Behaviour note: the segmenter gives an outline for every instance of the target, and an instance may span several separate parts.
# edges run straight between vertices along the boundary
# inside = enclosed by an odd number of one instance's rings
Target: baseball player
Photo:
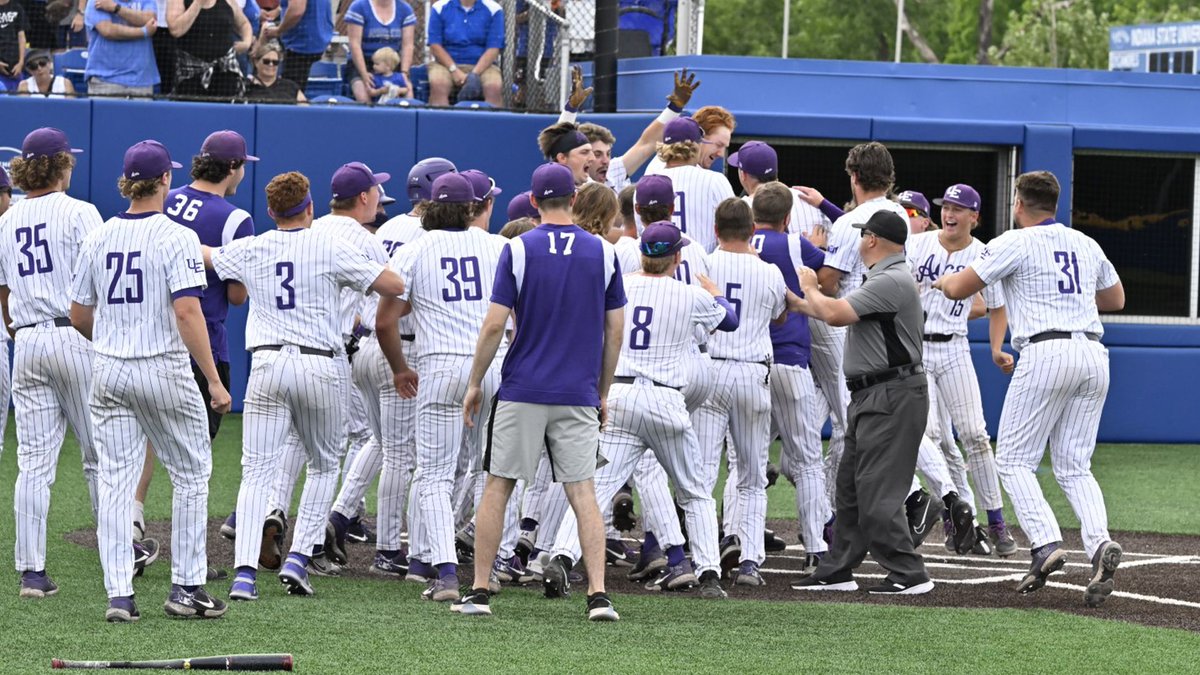
[[[10,178],[2,166],[0,166],[0,217],[9,209],[12,202],[12,184]]]
[[[593,181],[604,184],[618,192],[631,184],[629,176],[633,175],[649,160],[655,156],[656,146],[662,139],[665,125],[680,116],[700,82],[695,81],[695,74],[684,69],[674,74],[674,89],[667,97],[668,105],[652,123],[644,130],[635,144],[621,156],[613,160],[612,153],[615,138],[609,129],[595,123],[585,123],[577,127],[589,141],[593,157],[588,169],[588,176]],[[558,122],[576,123],[578,112],[591,94],[592,89],[583,87],[582,69],[576,65],[573,69],[573,89]]]
[[[807,315],[789,314],[783,323],[769,327],[773,351],[770,379],[772,438],[776,432],[782,440],[781,462],[783,471],[797,488],[797,505],[806,557],[805,568],[814,568],[828,547],[822,536],[823,527],[831,515],[826,491],[820,431],[809,411],[817,395],[809,367],[811,341]],[[796,203],[801,203],[788,188],[775,181],[756,186],[752,211],[755,225],[751,243],[761,259],[777,267],[792,293],[802,295],[795,269],[801,267],[821,269],[825,254],[799,235],[789,234],[791,213]],[[745,156],[748,144],[730,157],[730,163],[742,167],[739,173],[765,168],[754,153],[765,152],[754,148]]]
[[[477,335],[487,312],[503,242],[469,224],[477,196],[466,174],[445,174],[432,185],[432,200],[422,218],[427,234],[397,252],[390,265],[406,282],[406,291],[401,297],[381,299],[378,320],[382,350],[389,361],[400,396],[417,395],[417,468],[413,478],[416,501],[409,520],[421,522],[430,547],[430,561],[438,573],[423,597],[440,602],[456,600],[459,592],[453,511],[451,499],[452,486],[464,437],[464,425],[461,409]],[[400,316],[411,312],[416,332],[415,348],[408,353],[416,372],[406,364],[397,327]],[[485,400],[490,399],[497,384],[498,367],[493,367],[484,379]],[[420,387],[416,388],[417,372],[420,376]]]
[[[918,234],[938,228],[930,218],[930,206],[928,200],[922,192],[907,190],[897,194],[897,200],[907,213],[910,226],[910,234]]]
[[[1035,473],[1049,442],[1055,475],[1080,521],[1085,552],[1091,557],[1092,573],[1083,595],[1087,606],[1100,606],[1114,589],[1113,577],[1122,557],[1122,547],[1110,539],[1103,495],[1089,467],[1109,383],[1108,351],[1099,341],[1104,329],[1097,311],[1120,311],[1124,306],[1124,288],[1113,266],[1094,239],[1055,221],[1059,192],[1058,180],[1050,172],[1036,171],[1020,175],[1016,181],[1014,221],[1020,228],[1000,235],[986,245],[975,260],[963,271],[941,276],[934,284],[951,300],[963,300],[998,282],[1004,288],[1005,316],[1011,326],[1012,345],[1021,355],[1006,396],[1000,422],[996,459],[998,472],[1032,548],[1031,568],[1015,590],[1025,594],[1043,587],[1049,575],[1066,565],[1058,523],[1044,497]],[[991,331],[993,359],[1005,372],[1012,372],[1012,357],[1001,352],[1003,330]]]
[[[588,139],[573,122],[559,122],[539,132],[538,141],[538,148],[547,161],[565,166],[571,170],[576,187],[589,181],[593,155]]]
[[[224,414],[232,402],[216,371],[200,304],[206,277],[198,235],[161,214],[173,169],[182,168],[157,141],[139,141],[126,152],[119,191],[131,201],[128,210],[93,230],[84,240],[73,275],[71,323],[94,344],[91,408],[98,458],[99,549],[109,601],[106,620],[125,623],[140,618],[133,596],[132,500],[142,448],[148,437],[173,484],[172,588],[164,608],[169,617],[217,618],[227,610],[224,603],[206,592],[206,533],[208,482],[211,471],[211,448],[202,398],[194,385],[188,354],[199,366],[207,381],[212,409]]]
[[[173,221],[196,232],[203,246],[218,247],[238,238],[254,236],[253,220],[249,213],[231,204],[226,198],[235,194],[245,175],[245,163],[259,160],[247,153],[245,139],[235,131],[225,130],[215,132],[206,138],[198,155],[193,157],[191,170],[192,184],[172,190],[167,197],[164,214]],[[210,270],[207,274],[207,285],[201,300],[217,370],[223,384],[228,390],[230,362],[227,336],[224,322],[231,304],[240,305],[246,301],[245,289],[235,282],[223,283]],[[143,475],[135,499],[135,528],[143,525],[142,508],[150,476]],[[222,416],[208,407],[209,436],[214,440],[219,429]],[[236,512],[232,512],[220,529],[223,536],[232,540],[236,532]],[[207,382],[194,362],[193,369],[198,387],[207,404]],[[153,463],[148,461],[146,468],[152,471]]]
[[[255,354],[245,399],[242,475],[237,510],[248,523],[264,521],[280,449],[290,434],[297,434],[308,457],[307,472],[289,554],[278,576],[290,595],[313,595],[308,573],[309,553],[323,540],[327,516],[337,483],[338,465],[346,433],[344,414],[347,364],[343,357],[343,318],[340,311],[343,287],[394,295],[403,291],[402,281],[340,235],[310,229],[313,209],[308,180],[302,174],[292,172],[275,176],[266,188],[269,211],[278,229],[205,251],[210,265],[220,278],[244,284],[251,299],[246,342],[248,351]],[[258,528],[244,528],[235,541],[236,576],[230,592],[231,600],[257,600],[256,575],[262,534]],[[350,178],[343,176],[335,194],[356,196],[364,192],[375,192],[381,177],[354,167]]]
[[[985,541],[990,538],[992,547],[1002,558],[1013,555],[1017,548],[1003,517],[999,479],[984,419],[980,393],[967,339],[967,322],[970,317],[970,300],[950,301],[932,286],[938,277],[965,269],[985,246],[970,234],[979,223],[980,197],[972,187],[958,183],[946,189],[944,197],[934,202],[941,205],[943,229],[911,235],[906,244],[906,257],[921,294],[925,316],[923,361],[931,392],[930,416],[926,434],[936,447],[947,439],[953,447],[953,437],[945,438],[934,397],[947,410],[965,450],[981,506],[987,515],[989,529],[976,535]],[[946,459],[952,468],[954,481],[968,504],[974,501],[961,456],[955,447]],[[983,298],[987,305],[995,307],[1004,305],[1001,287],[995,284],[984,289]]]
[[[742,201],[731,197],[720,204],[716,213],[716,233],[721,245],[709,258],[711,279],[737,311],[741,325],[732,333],[714,333],[707,346],[713,361],[714,392],[696,413],[696,426],[707,491],[715,489],[722,446],[728,431],[735,447],[729,462],[736,463],[738,480],[736,533],[726,532],[740,544],[740,563],[734,578],[737,585],[764,586],[759,567],[765,559],[764,536],[766,509],[766,469],[769,441],[771,403],[769,385],[772,351],[769,323],[784,319],[788,291],[783,276],[775,266],[761,260],[751,245],[754,226],[749,207]]]
[[[745,201],[753,207],[753,199],[761,186],[778,181],[778,160],[776,150],[762,141],[749,141],[729,157],[729,165],[738,169],[739,182],[746,192]],[[787,233],[807,236],[816,230],[827,230],[831,222],[820,210],[807,203],[792,190],[792,204],[788,224]]]
[[[509,222],[523,218],[528,219],[533,222],[535,226],[540,223],[541,216],[540,215],[530,201],[530,191],[525,191],[515,195],[509,202],[506,209],[506,215]]]
[[[659,531],[659,538],[666,549],[668,567],[645,587],[652,590],[677,590],[696,584],[698,572],[702,597],[717,599],[727,597],[720,585],[716,509],[711,489],[705,490],[703,471],[692,460],[697,441],[682,392],[687,376],[687,354],[694,349],[694,329],[732,331],[738,327],[737,313],[705,276],[697,278],[703,289],[675,282],[673,276],[680,259],[680,250],[691,242],[668,220],[648,225],[641,238],[642,272],[626,277],[625,335],[608,404],[612,418],[601,436],[601,454],[610,462],[597,471],[597,502],[607,505],[640,461],[644,448],[649,447],[675,485],[677,498],[686,515],[695,567],[685,558],[677,518],[674,527]],[[553,555],[566,556],[572,566],[580,554],[574,516],[568,513],[559,529]]]
[[[91,379],[92,345],[70,326],[69,281],[84,237],[103,223],[95,207],[66,195],[75,162],[68,139],[59,129],[43,128],[31,132],[23,141],[20,155],[12,160],[13,176],[26,197],[0,218],[0,293],[6,326],[14,335],[14,368],[18,474],[14,497],[16,520],[15,564],[20,576],[20,597],[40,598],[57,593],[57,586],[46,573],[46,519],[59,455],[69,421],[81,448],[83,469],[94,516],[97,506],[97,460],[87,402]],[[7,346],[0,344],[3,361],[4,402],[7,406]]]
[[[704,134],[701,140],[701,150],[699,164],[701,168],[710,169],[717,160],[724,157],[731,142],[732,131],[736,128],[736,121],[732,113],[722,107],[713,105],[700,108],[691,116],[700,126]],[[647,166],[646,174],[659,173],[666,164],[657,154]]]
[[[383,458],[378,489],[377,524],[378,531],[377,552],[371,571],[387,575],[406,575],[414,581],[427,584],[435,574],[431,567],[406,555],[402,549],[402,534],[416,452],[415,429],[416,398],[400,398],[387,374],[386,358],[380,367],[385,380],[380,396],[381,434]],[[409,170],[406,187],[408,196],[413,205],[412,212],[391,219],[375,233],[390,257],[404,245],[412,243],[425,234],[420,221],[432,198],[432,184],[442,174],[457,172],[455,165],[446,159],[435,157],[420,161]],[[400,336],[410,350],[415,346],[415,330],[410,315],[399,319]],[[409,522],[409,551],[425,547],[425,539]]]
[[[713,233],[713,215],[718,204],[725,199],[734,196],[732,187],[724,174],[703,169],[699,164],[702,153],[700,126],[692,118],[679,118],[667,124],[664,130],[663,142],[658,151],[658,155],[666,164],[652,173],[671,178],[676,194],[675,209],[672,215],[672,220],[682,232],[709,252],[716,248],[717,240]]]

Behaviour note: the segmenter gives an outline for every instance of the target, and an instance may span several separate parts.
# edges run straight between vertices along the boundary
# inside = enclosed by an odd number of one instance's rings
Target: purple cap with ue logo
[[[539,166],[533,173],[531,183],[531,193],[535,199],[539,200],[570,196],[576,192],[574,177],[570,169],[564,165],[553,163],[549,163]]]
[[[645,207],[660,205],[669,205],[674,206],[675,194],[671,178],[663,175],[644,176],[636,185],[635,192],[635,202],[638,206]]]
[[[23,141],[21,152],[23,158],[27,160],[37,157],[49,157],[61,152],[80,154],[84,150],[72,148],[64,131],[51,127],[43,127],[30,132]]]
[[[956,184],[947,188],[942,198],[933,200],[935,204],[942,205],[946,203],[955,204],[974,211],[980,211],[981,200],[977,191],[969,185],[963,184]]]
[[[131,180],[145,180],[155,178],[164,174],[173,169],[179,169],[183,166],[176,162],[172,161],[166,148],[156,140],[145,140],[134,145],[127,150],[124,156],[124,177]]]
[[[343,165],[334,174],[331,181],[331,190],[333,199],[340,200],[363,193],[373,187],[386,182],[390,179],[390,174],[381,172],[374,174],[368,166],[360,162],[352,162]]]
[[[259,158],[248,154],[245,139],[237,132],[230,130],[222,130],[210,134],[205,140],[201,149],[201,156],[211,157],[219,161],[258,161]]]
[[[904,191],[899,194],[897,198],[900,204],[906,206],[910,206],[919,210],[927,216],[930,212],[930,208],[928,200],[921,192],[913,191]]]
[[[738,151],[732,154],[728,159],[728,163],[732,166],[740,169],[751,176],[774,179],[777,175],[778,167],[778,160],[776,151],[766,143],[759,141],[749,141],[740,147]]]

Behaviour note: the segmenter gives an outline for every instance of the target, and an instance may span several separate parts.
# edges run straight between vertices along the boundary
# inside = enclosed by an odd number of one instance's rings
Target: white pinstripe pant
[[[211,473],[211,450],[207,418],[186,352],[145,358],[123,359],[95,355],[90,405],[98,463],[98,544],[108,597],[133,595],[132,505],[135,487],[142,468],[147,437],[168,473],[173,487],[172,532],[172,583],[183,585],[204,585],[207,573],[206,540],[208,481]]]
[[[673,389],[655,386],[647,381],[631,385],[613,384],[608,401],[610,419],[601,437],[601,453],[609,462],[595,474],[597,501],[606,520],[611,520],[611,499],[643,460],[643,449],[648,446],[676,487],[676,494],[686,515],[692,552],[698,572],[719,569],[716,508],[711,489],[705,490],[705,472],[696,460],[695,449],[698,443],[681,393]],[[559,527],[553,549],[555,555],[564,554],[577,561],[580,556],[577,521],[573,513],[567,513]],[[672,507],[669,521],[662,530],[654,530],[662,546],[682,545],[683,539],[677,516]]]
[[[15,564],[18,571],[43,571],[46,563],[46,524],[50,501],[50,488],[54,484],[58,458],[69,422],[81,448],[83,469],[94,517],[97,509],[97,477],[98,459],[94,445],[88,400],[91,386],[93,351],[89,341],[71,327],[34,327],[19,330],[14,348],[14,402],[16,418],[18,476],[15,484],[14,507],[16,519]],[[7,348],[0,348],[4,356],[4,380],[7,381]],[[5,386],[3,419],[7,420],[7,388]]]
[[[701,451],[700,458],[707,491],[710,495],[716,486],[721,450],[727,431],[732,437],[737,468],[737,506],[736,533],[742,546],[742,561],[752,561],[760,564],[765,560],[764,539],[766,508],[766,467],[768,456],[771,402],[767,368],[764,364],[714,359],[714,392],[695,414],[694,421]]]
[[[351,384],[357,391],[369,436],[368,440],[353,458],[347,457],[341,488],[332,509],[349,519],[359,515],[360,508],[370,484],[380,472],[383,460],[381,414],[381,399],[383,389],[393,386],[388,376],[391,372],[374,335],[362,339],[351,367]]]
[[[844,445],[846,414],[850,399],[843,372],[843,365],[846,329],[842,327],[832,327],[820,321],[813,320],[809,322],[812,336],[810,367],[819,396],[815,398],[814,413],[814,423],[819,430],[827,418],[831,420],[831,435],[825,461],[825,477],[830,509],[836,508],[836,477]]]
[[[415,423],[416,399],[401,399],[393,386],[387,386],[382,390],[380,401],[381,419],[382,463],[377,498],[377,550],[400,550],[402,543],[402,534],[407,518],[410,485],[415,465]],[[412,536],[410,527],[410,549]]]
[[[772,436],[777,432],[782,440],[780,470],[796,485],[797,509],[806,552],[819,553],[829,549],[822,537],[823,528],[831,513],[825,481],[820,433],[810,409],[817,396],[810,369],[792,365],[772,364],[770,381]]]
[[[966,463],[974,480],[982,510],[1000,509],[1003,505],[995,459],[986,426],[977,377],[970,353],[970,346],[966,336],[956,336],[952,341],[943,343],[926,342],[923,360],[930,385],[931,399],[930,424],[925,434],[946,452],[947,463],[964,499],[973,502],[971,489],[967,482],[967,469],[963,464],[962,455],[955,446],[953,436],[947,433],[951,425],[956,431],[966,453]],[[949,417],[950,424],[945,424],[942,417]],[[931,405],[936,396],[937,406]]]
[[[1036,472],[1048,441],[1055,477],[1080,521],[1084,546],[1089,558],[1109,537],[1106,509],[1102,492],[1091,471],[1090,464],[1095,447],[1102,410],[1109,386],[1108,350],[1102,345],[1078,335],[1073,339],[1047,341],[1028,345],[1022,351],[1006,396],[1000,422],[996,461],[1001,480],[1011,499],[1020,524],[1035,547],[1062,540],[1061,531],[1037,481]]]
[[[337,485],[339,459],[345,438],[343,415],[344,397],[341,393],[348,377],[347,362],[343,359],[301,354],[295,346],[285,346],[279,351],[255,352],[244,402],[243,471],[237,506],[240,521],[253,524],[262,523],[266,516],[275,476],[279,469],[280,449],[291,434],[297,436],[307,456],[307,475],[293,529],[291,552],[310,555],[314,546],[324,542],[325,524]],[[254,526],[240,529],[235,544],[235,566],[257,567],[263,528]]]

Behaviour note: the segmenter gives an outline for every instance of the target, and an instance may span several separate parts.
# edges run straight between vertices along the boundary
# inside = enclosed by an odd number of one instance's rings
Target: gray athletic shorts
[[[497,401],[488,423],[483,468],[492,475],[517,480],[534,481],[543,446],[551,461],[553,482],[561,483],[579,482],[593,478],[596,470],[604,462],[599,454],[600,423],[598,409],[594,407],[538,404],[507,401]]]

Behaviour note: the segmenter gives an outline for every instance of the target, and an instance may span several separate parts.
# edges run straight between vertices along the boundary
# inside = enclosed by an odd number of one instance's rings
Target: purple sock
[[[444,579],[451,576],[456,576],[457,568],[455,563],[444,563],[436,565],[438,571],[439,579]]]
[[[298,553],[293,552],[288,554],[288,560],[297,563],[301,568],[305,568],[310,560],[309,556]]]
[[[538,528],[538,521],[531,518],[522,518],[519,524],[519,529],[523,531],[532,531]]]
[[[989,525],[995,526],[996,525],[1004,524],[1005,522],[1002,509],[989,509],[987,512],[987,517]]]
[[[380,550],[377,552],[390,559],[396,558],[400,552],[399,550]]]
[[[179,588],[189,593],[194,593],[201,586],[197,585],[179,585]]]
[[[1051,552],[1057,549],[1059,546],[1058,542],[1052,542],[1042,546],[1031,549],[1031,555],[1035,557],[1039,555],[1044,551],[1047,552]]]
[[[240,566],[236,569],[236,573],[235,577],[247,576],[251,579],[256,580],[257,568],[253,566]]]
[[[681,564],[683,561],[685,556],[684,551],[682,546],[676,545],[674,546],[670,546],[666,551],[667,559],[669,565],[674,566]]]
[[[645,534],[644,540],[642,546],[642,551],[647,551],[659,548],[659,544],[653,532],[647,531]]]

